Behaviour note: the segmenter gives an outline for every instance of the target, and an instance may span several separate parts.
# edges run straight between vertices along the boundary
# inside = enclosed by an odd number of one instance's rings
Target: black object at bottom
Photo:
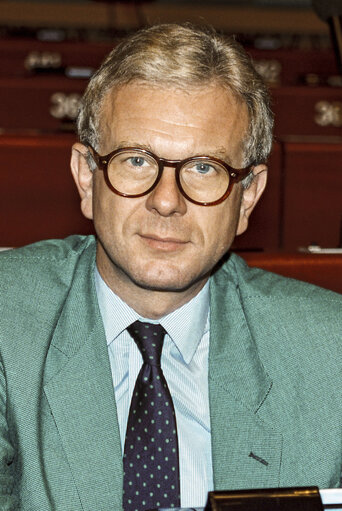
[[[217,491],[209,492],[208,497],[208,504],[205,511],[288,511],[323,511],[323,505],[320,496],[319,491],[317,487],[294,487],[290,488],[282,488],[228,491]]]
[[[208,502],[206,508],[174,508],[172,509],[162,508],[149,511],[251,511],[323,511],[324,509],[318,487],[292,487],[290,488],[274,488],[264,489],[213,491],[208,493]]]

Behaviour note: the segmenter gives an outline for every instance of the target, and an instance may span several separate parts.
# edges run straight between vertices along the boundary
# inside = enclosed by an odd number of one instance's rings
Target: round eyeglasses
[[[132,147],[120,148],[102,157],[88,144],[98,168],[103,171],[106,183],[113,192],[123,197],[136,198],[143,196],[151,192],[157,185],[161,178],[164,167],[170,167],[175,169],[175,177],[179,190],[186,199],[197,205],[208,206],[219,204],[227,198],[231,192],[234,184],[245,178],[252,170],[252,166],[242,169],[233,168],[223,161],[209,156],[196,156],[181,160],[168,160],[157,156],[148,150]]]

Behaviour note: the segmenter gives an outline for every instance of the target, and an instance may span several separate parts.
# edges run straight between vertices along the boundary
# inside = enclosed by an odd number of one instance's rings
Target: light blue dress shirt
[[[123,452],[130,403],[136,379],[142,364],[142,358],[139,350],[125,328],[135,321],[139,320],[160,323],[168,333],[165,337],[161,361],[161,365],[172,396],[176,415],[179,445],[181,496],[181,507],[203,507],[207,499],[207,492],[213,489],[210,422],[208,388],[209,320],[209,283],[192,300],[170,314],[156,321],[142,317],[118,297],[105,283],[96,268],[94,276],[101,314],[103,319],[113,380],[121,439],[122,451]]]

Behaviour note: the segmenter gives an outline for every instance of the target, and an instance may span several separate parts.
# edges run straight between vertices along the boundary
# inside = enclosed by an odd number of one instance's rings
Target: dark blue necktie
[[[124,467],[124,483],[123,506],[125,511],[144,511],[150,509],[180,507],[179,466],[177,432],[175,414],[172,399],[160,365],[160,361],[165,332],[164,328],[158,324],[143,323],[137,320],[127,329],[139,348],[143,358],[143,364],[137,378],[131,402],[126,433],[123,463]]]

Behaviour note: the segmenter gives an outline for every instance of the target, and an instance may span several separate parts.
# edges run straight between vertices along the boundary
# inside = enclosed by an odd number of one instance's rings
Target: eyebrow
[[[231,158],[227,154],[227,149],[221,146],[210,151],[203,151],[199,153],[189,155],[188,157],[199,156],[203,156],[203,155],[220,159],[227,163],[229,165],[231,165]],[[130,142],[126,141],[122,141],[113,148],[113,151],[118,149],[122,149],[128,147],[134,147],[140,149],[146,150],[152,153],[161,158],[157,153],[154,148],[147,144],[143,144]]]

